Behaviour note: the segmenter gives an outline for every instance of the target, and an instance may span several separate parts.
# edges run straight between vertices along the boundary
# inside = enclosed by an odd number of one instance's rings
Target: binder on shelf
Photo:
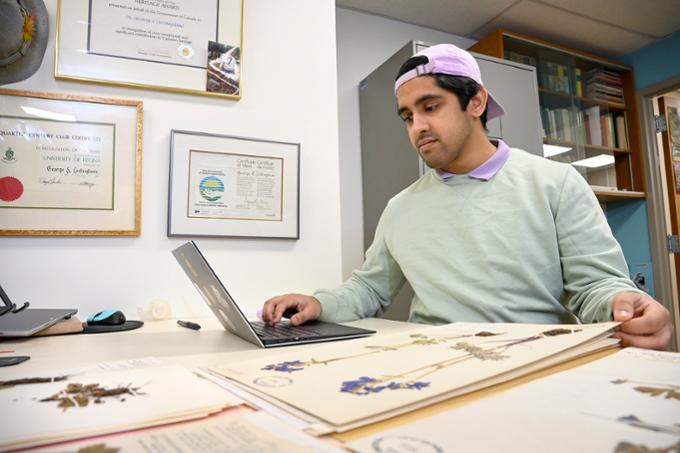
[[[602,131],[600,121],[600,106],[593,106],[584,110],[585,120],[586,124],[588,124],[588,131],[590,136],[590,140],[588,144],[598,146],[602,146]]]
[[[625,116],[624,114],[620,114],[616,116],[616,144],[618,148],[627,149],[629,148],[627,137],[627,129]]]
[[[555,93],[566,94],[571,94],[570,84],[567,66],[558,63],[547,61],[542,61],[539,67],[539,81],[542,88]]]

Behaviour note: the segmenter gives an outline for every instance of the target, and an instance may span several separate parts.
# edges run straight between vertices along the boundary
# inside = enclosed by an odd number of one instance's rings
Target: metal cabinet
[[[419,50],[428,47],[426,43],[411,41],[366,77],[359,85],[362,164],[364,229],[364,249],[368,248],[373,240],[378,220],[388,200],[410,184],[426,171],[426,167],[410,144],[404,124],[398,117],[393,89],[395,77],[402,63]],[[487,123],[490,137],[501,138],[512,147],[517,147],[542,156],[542,135],[536,74],[534,67],[481,55],[473,54],[478,61],[484,83],[506,110],[506,114]],[[406,319],[412,293],[409,287],[400,293],[386,314],[390,319]]]

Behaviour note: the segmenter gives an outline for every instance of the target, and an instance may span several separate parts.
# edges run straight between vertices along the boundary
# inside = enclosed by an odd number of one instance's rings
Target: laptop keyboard
[[[258,335],[258,336],[270,338],[291,338],[312,336],[321,334],[317,331],[308,327],[303,327],[293,326],[287,323],[279,323],[274,326],[265,325],[263,322],[251,322],[251,326]]]

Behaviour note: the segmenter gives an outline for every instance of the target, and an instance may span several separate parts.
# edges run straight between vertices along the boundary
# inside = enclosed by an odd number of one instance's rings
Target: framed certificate
[[[109,84],[237,99],[241,97],[241,85],[243,0],[110,0],[105,1],[85,0],[58,0],[55,70],[55,78],[60,79]]]
[[[299,144],[196,132],[173,130],[171,134],[171,146],[168,221],[168,236],[232,236],[299,239]]]
[[[136,236],[140,234],[140,198],[142,102],[0,89],[0,235],[119,235]]]

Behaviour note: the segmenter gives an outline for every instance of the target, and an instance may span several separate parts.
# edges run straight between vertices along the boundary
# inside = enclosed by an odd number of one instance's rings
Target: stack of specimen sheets
[[[129,370],[66,372],[51,372],[11,379],[0,378],[0,405],[4,414],[0,436],[0,450],[42,445],[67,440],[204,417],[234,405],[238,405],[241,401],[208,381],[179,366],[157,366]]]
[[[263,411],[255,412],[242,406],[237,408],[232,408],[206,418],[110,435],[64,443],[45,449],[40,449],[41,453],[87,452],[94,453],[136,452],[173,453],[187,453],[204,452],[208,453],[235,452],[279,453],[346,453],[347,450],[341,447],[338,441],[310,436],[296,429]]]
[[[393,429],[380,432],[346,444],[351,450],[363,453],[392,451],[397,452],[473,451],[478,452],[519,451],[528,453],[549,451],[554,453],[589,452],[680,452],[680,354],[629,348],[600,360],[534,381],[507,392]]]
[[[413,332],[319,345],[316,349],[292,350],[275,359],[258,359],[209,369],[214,374],[227,378],[281,408],[299,417],[318,420],[309,431],[315,434],[345,431],[501,382],[616,344],[609,336],[616,323],[581,325],[554,325],[455,323],[444,326],[429,327]]]

